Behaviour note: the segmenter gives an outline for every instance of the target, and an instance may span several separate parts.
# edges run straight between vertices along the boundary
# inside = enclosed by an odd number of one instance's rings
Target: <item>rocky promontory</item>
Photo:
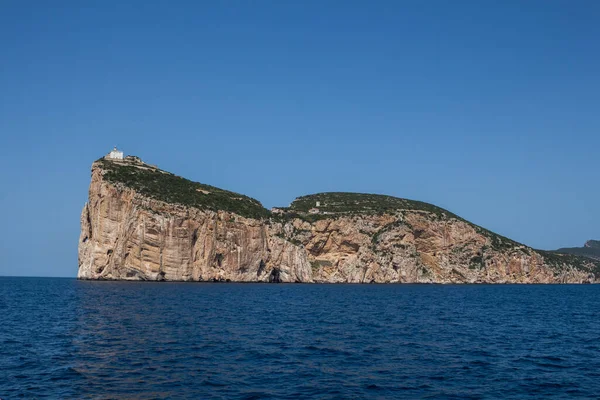
[[[352,193],[321,193],[297,198],[290,206],[267,210],[255,199],[211,186],[190,181],[143,162],[134,156],[120,160],[101,159],[93,163],[89,197],[81,216],[81,233],[79,243],[79,279],[106,280],[366,283],[593,283],[600,274],[600,261],[575,255],[535,250],[489,231],[431,204],[388,196]]]

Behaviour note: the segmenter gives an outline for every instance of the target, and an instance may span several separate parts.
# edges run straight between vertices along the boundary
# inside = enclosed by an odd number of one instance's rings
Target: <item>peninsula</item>
[[[600,274],[600,260],[577,255],[536,250],[480,227],[446,210],[427,203],[382,195],[354,193],[322,193],[298,197],[288,206],[266,210],[260,202],[247,196],[182,178],[132,156],[125,157],[115,148],[110,154],[93,163],[89,199],[83,209],[78,253],[79,263],[78,278],[93,280],[195,281],[339,283],[593,283]]]

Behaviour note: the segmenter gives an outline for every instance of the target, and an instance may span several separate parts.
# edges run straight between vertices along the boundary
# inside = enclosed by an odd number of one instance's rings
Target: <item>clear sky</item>
[[[296,196],[323,191],[351,191],[380,193],[430,202],[448,209],[473,222],[542,250],[583,244],[587,239],[600,238],[600,187],[598,183],[600,133],[600,1],[483,1],[136,1],[5,1],[0,2],[0,205],[2,212],[0,275],[76,276],[80,212],[87,198],[91,163],[115,146],[179,175],[255,197],[268,207],[289,204]]]

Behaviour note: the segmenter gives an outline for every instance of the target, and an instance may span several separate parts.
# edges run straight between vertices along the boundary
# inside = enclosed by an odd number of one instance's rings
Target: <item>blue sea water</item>
[[[600,390],[600,285],[579,286],[407,285],[343,285],[93,282],[46,278],[0,278],[0,398],[120,398],[143,399],[166,398],[246,398],[491,398],[598,397]]]

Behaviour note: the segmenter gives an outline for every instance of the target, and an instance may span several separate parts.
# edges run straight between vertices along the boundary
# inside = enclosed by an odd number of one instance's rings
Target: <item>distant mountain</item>
[[[598,240],[590,240],[585,243],[584,247],[589,248],[600,249],[600,241]]]
[[[590,240],[585,243],[583,247],[563,248],[556,250],[556,253],[570,254],[587,257],[596,260],[600,260],[600,240]]]

